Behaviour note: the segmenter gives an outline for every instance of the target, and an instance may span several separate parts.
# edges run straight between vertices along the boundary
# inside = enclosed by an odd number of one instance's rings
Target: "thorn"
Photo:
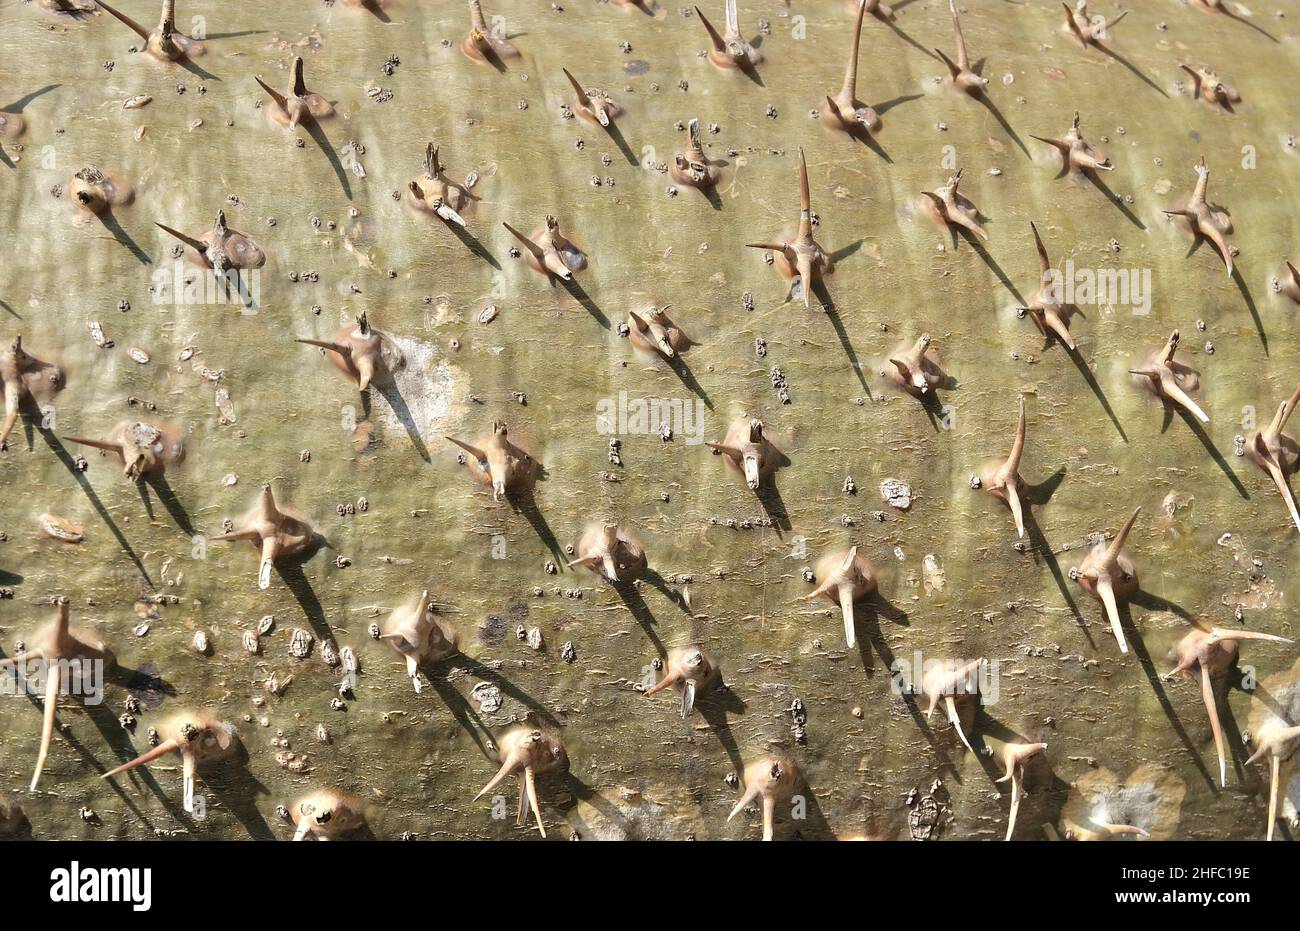
[[[745,767],[742,779],[745,791],[728,817],[728,822],[755,798],[761,798],[763,811],[763,841],[772,841],[774,834],[774,817],[777,805],[789,801],[802,780],[798,768],[787,758],[779,756],[770,756],[756,760]]]
[[[1174,331],[1166,344],[1150,356],[1142,367],[1129,372],[1142,377],[1141,385],[1168,404],[1182,407],[1203,423],[1208,423],[1210,418],[1193,399],[1189,393],[1199,385],[1199,373],[1189,365],[1175,358],[1179,337],[1178,331]]]
[[[494,420],[492,432],[479,437],[472,446],[450,437],[446,439],[468,452],[465,464],[466,468],[478,483],[492,489],[495,501],[502,496],[518,491],[523,492],[532,484],[540,467],[530,452],[510,440],[506,422]]]
[[[292,508],[283,509],[277,506],[269,483],[263,485],[257,504],[246,514],[235,531],[207,538],[211,541],[226,541],[249,540],[261,553],[259,568],[259,588],[266,589],[269,585],[269,574],[274,561],[307,551],[319,542],[319,537],[305,517]]]
[[[705,443],[709,447],[722,453],[729,465],[742,473],[749,488],[755,491],[778,469],[782,456],[765,436],[762,421],[742,418],[732,422],[722,443]]]
[[[1108,542],[1098,540],[1079,567],[1076,578],[1081,587],[1103,603],[1113,632],[1122,653],[1126,653],[1128,649],[1120,618],[1118,604],[1120,598],[1126,599],[1138,590],[1138,577],[1132,562],[1121,552],[1141,509],[1140,505],[1133,512],[1114,539]]]

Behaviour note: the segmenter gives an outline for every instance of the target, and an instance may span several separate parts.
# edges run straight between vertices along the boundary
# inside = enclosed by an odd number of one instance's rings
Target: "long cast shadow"
[[[261,841],[274,841],[276,836],[255,804],[255,797],[269,791],[247,770],[246,763],[237,765],[233,762],[213,767],[211,772],[204,772],[202,776],[205,788],[216,798],[218,805],[228,811],[241,824],[252,840]]]
[[[847,134],[850,138],[867,148],[888,165],[893,165],[894,161],[887,151],[875,136],[864,128],[856,128]]]
[[[1199,421],[1189,412],[1181,407],[1176,408],[1178,414],[1184,421],[1243,499],[1249,500],[1249,495],[1247,490],[1232,470],[1228,463],[1217,449]]]
[[[610,329],[611,325],[608,318],[601,309],[587,293],[574,277],[567,281],[559,281],[565,290],[589,312],[604,329]]]
[[[938,395],[937,391],[933,388],[917,399],[930,422],[933,429],[937,432],[941,431],[944,420],[944,405]]]
[[[737,62],[738,68],[750,81],[759,87],[766,87],[765,83],[755,67],[746,60],[744,63]],[[761,36],[756,36],[749,44],[756,49],[760,48],[762,43]]]
[[[312,628],[318,642],[324,642],[333,636],[322,605],[303,570],[303,565],[327,544],[319,537],[313,545],[306,550],[292,557],[283,558],[274,562],[274,568],[297,602],[304,616]]]
[[[360,6],[367,12],[371,13],[376,19],[385,24],[392,24],[392,19],[384,9],[372,0],[362,0]]]
[[[1079,371],[1124,442],[1128,442],[1127,436],[1104,392],[1091,370],[1083,359],[1078,349],[1071,351],[1066,348],[1066,353]]]
[[[1261,26],[1223,7],[1220,12],[1228,18],[1247,26],[1255,30],[1276,44],[1280,44],[1279,40]]]
[[[443,225],[453,233],[466,247],[473,254],[489,264],[498,271],[502,270],[500,263],[483,245],[479,240],[458,224],[444,221],[439,218]]]
[[[314,119],[310,119],[305,123],[299,124],[300,128],[304,128],[322,151],[333,169],[343,191],[348,200],[352,200],[352,191],[346,170],[319,122]]]
[[[635,9],[644,14],[653,18],[656,14],[658,9],[658,3],[653,0],[632,0],[624,7]]]
[[[1150,611],[1171,613],[1189,622],[1193,620],[1192,615],[1185,608],[1180,605],[1146,590],[1140,589],[1129,596],[1128,601]]]
[[[1234,268],[1232,277],[1240,292],[1250,314],[1265,355],[1269,355],[1268,340],[1255,302],[1239,269]]]
[[[446,659],[443,664],[488,682],[494,685],[507,695],[529,708],[531,712],[553,727],[560,727],[559,723],[543,704],[504,677],[501,673],[462,653],[458,653]]]
[[[148,496],[146,488],[151,488],[171,517],[185,534],[192,537],[197,533],[186,511],[179,501],[164,475],[158,474],[146,478],[139,485],[140,493],[148,508]]]
[[[636,168],[639,164],[637,157],[630,147],[622,133],[621,129],[611,120],[609,127],[602,127],[627,161],[632,166]]]
[[[810,786],[804,785],[804,790],[801,794],[805,802],[804,819],[800,822],[793,822],[795,839],[817,841],[833,841],[837,839],[826,818],[815,795]],[[781,822],[777,821],[778,829]]]
[[[122,549],[134,563],[138,572],[151,589],[155,587],[143,563],[114,521],[98,497],[85,474],[78,470],[71,456],[53,431],[42,425],[40,419],[36,419],[32,422],[48,446],[78,484],[101,519],[108,527]]]
[[[932,59],[938,60],[931,50],[927,48],[913,38],[892,21],[885,20],[885,25],[889,27],[897,36],[916,49]],[[896,10],[903,4],[894,4]]]
[[[1157,670],[1142,638],[1133,625],[1130,608],[1127,601],[1121,601],[1118,606],[1121,623],[1128,633],[1127,638],[1131,650],[1139,662],[1164,712],[1175,732],[1187,750],[1197,768],[1213,792],[1217,795],[1219,791],[1217,784],[1187,733],[1169,699],[1160,674]]]
[[[628,582],[608,583],[619,597],[650,640],[661,659],[667,658],[667,649],[655,630],[657,622],[634,583]]]
[[[129,759],[135,755],[118,720],[102,705],[88,705],[81,701],[80,706],[99,731],[107,744],[121,753],[124,745]],[[69,727],[56,725],[56,734],[100,775],[109,771],[88,748],[76,738]],[[126,806],[150,831],[154,830],[153,824],[146,815],[118,785],[112,783],[112,788]],[[105,672],[105,683],[119,684],[133,672],[115,666]],[[43,701],[25,688],[24,692],[30,703],[39,711],[43,711]]]
[[[25,95],[7,106],[0,106],[0,111],[21,114],[26,106],[39,96],[52,91],[61,86],[60,84],[51,84]],[[0,162],[11,169],[17,167],[4,150],[3,143],[0,143]]]
[[[184,56],[174,62],[176,64],[199,79],[207,81],[221,82],[221,78],[209,72],[188,56]]]
[[[1129,60],[1114,50],[1097,42],[1096,47],[1104,54],[1120,64],[1153,89],[1166,98],[1169,96],[1167,92]]]
[[[970,231],[962,227],[953,226],[954,245],[958,235],[968,243],[986,265],[995,275],[1001,283],[1015,298],[1020,306],[1025,306],[1026,301],[1012,281],[993,258],[981,241]]]
[[[1115,194],[1095,172],[1086,170],[1080,173],[1100,192],[1134,225],[1141,230],[1146,231],[1147,227],[1141,220],[1123,201],[1119,196]]]
[[[378,389],[379,394],[387,401],[391,409],[402,424],[419,456],[427,463],[431,461],[431,456],[420,435],[417,425],[411,412],[395,382],[388,381],[382,384],[371,386]]]
[[[678,354],[666,360],[668,366],[677,376],[685,386],[702,400],[710,410],[714,410],[714,405],[706,391],[700,384],[682,356]]]
[[[730,728],[728,714],[743,715],[746,705],[725,683],[700,698],[696,704],[696,708],[717,737],[737,773],[743,772],[744,765],[737,742]]]
[[[143,264],[151,264],[153,260],[149,255],[145,253],[124,229],[114,215],[111,208],[105,208],[97,217],[107,231],[114,237],[117,242],[129,250],[135,258]]]
[[[769,479],[760,485],[755,493],[766,515],[771,521],[779,536],[781,531],[790,531],[792,527],[787,508],[773,479]]]
[[[1032,156],[1021,137],[1015,132],[1000,110],[987,95],[983,94],[971,95],[992,114],[1003,130],[1032,162]]]
[[[267,30],[244,30],[224,33],[208,34],[203,41],[208,42],[225,39],[243,37],[253,35],[261,35],[266,34]]]
[[[562,775],[544,778],[564,786],[575,800],[580,800],[594,808],[608,821],[618,829],[623,837],[630,840],[637,840],[635,828],[622,814],[618,808],[585,783],[569,770]],[[573,817],[572,813],[576,806],[575,802],[554,806],[569,819]]]
[[[878,115],[883,116],[895,108],[906,103],[924,98],[925,94],[911,94],[909,95],[900,95],[889,100],[881,102],[874,107]]]
[[[693,612],[680,593],[670,587],[667,582],[653,567],[645,569],[642,578],[659,591],[671,602],[688,615],[694,617]]]
[[[568,561],[557,538],[536,503],[534,486],[528,485],[507,491],[506,499],[515,512],[522,514],[556,561],[557,566],[562,566]]]
[[[104,766],[92,752],[72,734],[71,729],[62,729],[56,726],[56,732],[68,747],[72,749],[97,773],[101,775],[110,769]],[[151,832],[155,830],[155,826],[148,816],[120,786],[109,780],[112,790],[129,810]],[[44,707],[34,697],[28,694],[28,698],[39,711]],[[114,725],[120,733],[121,729],[114,718]]]
[[[850,340],[834,301],[822,281],[815,279],[812,289],[833,328],[853,371],[862,387],[869,397],[871,396],[870,388],[862,371],[862,365]]]
[[[873,596],[858,603],[866,609],[865,613],[855,612],[855,625],[859,633],[865,632],[870,646],[859,637],[859,652],[866,672],[870,676],[872,668],[871,647],[881,657],[892,675],[898,666],[897,657],[885,639],[879,623],[881,615],[903,626],[909,626],[908,616],[878,592]],[[900,692],[900,696],[914,723],[935,754],[940,768],[950,771],[959,785],[962,781],[960,770],[948,755],[946,749],[940,744],[925,715],[921,713],[915,693],[904,687]],[[920,682],[914,682],[912,687],[919,687]]]
[[[434,664],[430,672],[425,673],[431,685],[441,698],[455,720],[476,744],[481,754],[490,761],[497,761],[497,756],[489,750],[482,735],[490,735],[490,731],[470,702],[460,692],[454,685],[432,670],[441,665],[447,665],[448,660],[444,660],[442,664]]]
[[[0,110],[12,113],[22,113],[26,106],[37,98],[62,86],[61,84],[49,84],[25,95],[19,98],[12,103],[4,106],[0,106]]]
[[[881,615],[902,627],[909,626],[908,616],[877,592],[855,601],[854,625],[859,654],[866,676],[874,675],[873,647],[891,672],[896,658],[884,637],[880,624]],[[866,640],[861,636],[866,633]]]
[[[1066,575],[1062,571],[1058,560],[1034,515],[1031,508],[1025,508],[1023,515],[1025,529],[1030,541],[1030,553],[1047,565],[1062,597],[1091,647],[1096,649],[1096,643],[1071,592]],[[1063,476],[1065,471],[1063,467],[1057,474]]]

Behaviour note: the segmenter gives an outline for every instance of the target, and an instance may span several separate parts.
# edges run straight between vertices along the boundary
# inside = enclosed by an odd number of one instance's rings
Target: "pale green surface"
[[[1081,559],[1086,534],[1116,529],[1133,505],[1146,507],[1128,547],[1147,590],[1221,624],[1251,589],[1249,558],[1283,591],[1295,568],[1296,532],[1266,478],[1232,452],[1244,404],[1270,412],[1296,385],[1294,307],[1268,288],[1295,244],[1300,163],[1283,138],[1297,129],[1295,2],[1261,4],[1252,20],[1281,39],[1163,0],[1139,4],[1117,30],[1117,50],[1171,95],[1166,99],[1117,62],[1058,36],[1059,3],[968,2],[963,23],[973,59],[986,58],[992,97],[1035,157],[1031,164],[984,108],[932,83],[943,67],[873,19],[865,24],[859,96],[872,103],[920,94],[886,113],[880,141],[893,163],[816,125],[807,111],[840,84],[851,19],[837,0],[741,3],[743,32],[768,17],[761,88],[696,56],[707,40],[700,25],[671,11],[658,19],[578,0],[557,16],[542,2],[494,0],[526,58],[504,76],[465,60],[457,46],[468,24],[461,2],[403,3],[389,23],[322,3],[181,4],[179,22],[208,13],[210,81],[126,51],[136,37],[108,16],[54,30],[27,2],[0,4],[0,99],[59,84],[27,106],[28,131],[17,167],[0,166],[1,334],[66,367],[68,387],[56,401],[59,433],[107,432],[142,397],[189,432],[189,460],[170,481],[198,531],[214,532],[250,507],[261,481],[311,515],[332,543],[304,568],[334,635],[362,659],[361,683],[345,714],[328,708],[338,670],[288,656],[289,631],[311,625],[281,579],[259,593],[248,545],[214,544],[203,562],[162,506],[152,522],[116,465],[88,451],[90,487],[157,585],[184,573],[147,637],[134,637],[138,569],[42,436],[19,428],[0,461],[0,568],[23,578],[0,608],[0,641],[7,653],[53,615],[49,595],[72,596],[75,623],[99,629],[128,668],[153,662],[178,692],[139,720],[134,745],[172,709],[201,705],[238,724],[261,795],[233,776],[202,824],[179,817],[180,765],[110,786],[95,775],[134,754],[114,722],[126,693],[112,686],[98,729],[73,701],[61,713],[78,746],[56,737],[39,794],[21,799],[38,837],[143,837],[155,830],[224,838],[290,834],[273,809],[320,783],[372,799],[378,836],[536,837],[469,801],[494,770],[433,689],[414,695],[397,656],[366,636],[367,625],[431,584],[469,651],[560,719],[575,775],[605,798],[597,811],[554,782],[542,790],[551,835],[653,837],[756,837],[755,815],[724,821],[736,795],[722,780],[735,763],[699,716],[683,725],[669,695],[646,701],[632,690],[655,648],[619,599],[587,574],[545,575],[549,552],[526,520],[468,480],[442,434],[471,439],[502,416],[548,467],[536,500],[562,546],[607,512],[639,533],[659,574],[692,574],[693,619],[648,585],[644,598],[667,647],[700,639],[747,708],[728,720],[743,759],[779,745],[802,766],[823,816],[804,832],[907,834],[905,796],[943,774],[956,818],[944,836],[1001,838],[1008,804],[936,715],[934,749],[890,687],[886,661],[845,653],[839,617],[796,600],[809,589],[798,573],[827,550],[859,542],[908,626],[880,617],[879,631],[894,654],[1001,659],[1002,697],[982,726],[1046,740],[1054,774],[1069,783],[1095,761],[1124,775],[1144,761],[1168,762],[1188,784],[1178,836],[1260,838],[1266,805],[1254,774],[1230,771],[1227,791],[1213,792],[1204,776],[1218,767],[1195,685],[1162,686],[1196,753],[1182,744],[1135,655],[1120,656],[1097,604],[1066,579],[1090,643],[1041,557],[1017,552],[1010,514],[967,482],[975,469],[1009,449],[1018,389],[1028,393],[1027,481],[1067,474],[1038,519],[1065,572]],[[761,513],[741,481],[703,448],[628,435],[616,469],[595,426],[595,401],[616,395],[690,397],[673,373],[636,357],[623,339],[509,255],[503,219],[528,232],[552,212],[592,256],[581,282],[615,327],[635,303],[673,304],[673,316],[699,344],[685,357],[714,404],[705,433],[716,439],[742,410],[761,417],[794,464],[777,478],[793,530],[727,530],[708,521]],[[914,209],[917,192],[943,183],[945,144],[967,169],[963,190],[990,218],[988,252],[1025,296],[1038,274],[1027,222],[1036,220],[1054,261],[1151,267],[1157,296],[1150,317],[1086,307],[1073,332],[1129,439],[1124,443],[1075,366],[1014,313],[1015,300],[964,240],[957,248]],[[155,263],[171,259],[154,219],[197,235],[229,194],[228,220],[267,250],[262,312],[152,304],[149,269],[50,190],[89,162],[136,184],[136,203],[116,216]],[[377,449],[358,455],[339,423],[358,394],[294,334],[326,337],[363,308],[380,328],[423,345],[444,376],[419,411],[428,464],[375,398]],[[793,232],[796,146],[806,147],[820,242],[831,252],[862,241],[827,282],[871,393],[857,380],[829,318],[782,299],[782,282],[745,243]],[[667,176],[632,168],[599,129],[558,118],[571,96],[561,64],[626,107],[619,125],[633,150],[667,163],[682,140],[673,123],[699,116],[713,158],[734,147],[720,212],[688,190],[666,198]],[[339,107],[325,129],[335,149],[357,139],[368,178],[351,177],[350,202],[310,136],[301,150],[258,109],[255,72],[280,87],[294,47],[311,35],[306,82]],[[1209,437],[1251,495],[1244,501],[1179,417],[1162,435],[1160,405],[1132,388],[1125,370],[1178,327],[1203,374]],[[416,176],[426,140],[437,140],[453,178],[477,165],[484,199],[469,226],[505,268],[501,283],[447,231],[389,197]],[[1158,211],[1191,190],[1200,153],[1212,166],[1211,199],[1232,209],[1242,272],[1269,340],[1267,356],[1241,295],[1208,245],[1194,254]],[[875,375],[886,352],[926,331],[960,388],[943,394],[956,428],[936,431],[915,402],[892,395]],[[1149,229],[1141,231],[1090,185],[1055,179],[1051,151],[1028,135],[1060,136],[1074,111],[1118,168],[1105,179]],[[36,754],[39,710],[17,697],[0,703],[3,787],[23,797]],[[1246,99],[1233,117],[1174,92],[1180,60],[1209,61]],[[953,48],[946,2],[916,0],[896,24],[922,47]],[[1132,613],[1158,671],[1186,623],[1135,604]],[[239,422],[220,427],[211,391],[177,355],[185,345],[224,376]],[[45,509],[82,523],[88,540],[73,548],[41,537],[34,518]],[[1064,797],[1039,790],[1021,807],[1019,836],[1038,837]],[[1281,596],[1245,617],[1252,629],[1296,633]],[[910,481],[917,501],[906,515],[882,505],[876,488],[886,476]],[[1262,643],[1242,651],[1262,675],[1291,666],[1295,650]],[[274,761],[277,728],[311,761],[308,775],[291,776]],[[243,653],[240,631],[270,613],[278,623],[259,658]],[[518,604],[547,639],[543,656],[514,639]],[[284,697],[251,706],[270,670],[295,676]],[[796,697],[808,707],[808,746],[795,747],[786,710]],[[947,590],[926,596],[920,566],[928,552],[943,564]],[[475,631],[488,613],[505,619],[506,640],[485,646]],[[1159,505],[1169,491],[1195,497],[1172,526]],[[787,375],[795,403],[782,408],[768,379],[773,364]],[[212,658],[187,649],[195,628],[211,632]],[[86,321],[100,320],[116,348],[95,348]],[[120,0],[138,20],[156,21],[155,3]],[[340,519],[334,506],[364,496],[370,510]],[[1228,530],[1243,544],[1244,562],[1214,541]],[[491,559],[491,533],[506,534],[508,559]],[[466,697],[480,676],[459,673],[449,686]],[[319,284],[289,283],[289,270],[318,270]],[[366,99],[368,82],[394,90],[387,104]],[[792,39],[790,13],[807,16],[807,39]],[[1243,729],[1250,698],[1236,691],[1231,706]],[[527,710],[508,698],[493,729]],[[120,101],[146,92],[154,103],[124,112]],[[808,558],[791,558],[793,535],[808,538]],[[502,312],[487,328],[475,321],[489,302]],[[1258,150],[1258,170],[1241,168],[1244,145]],[[90,828],[76,814],[86,804],[104,820]],[[319,721],[331,727],[332,746],[314,741]],[[379,71],[389,53],[402,59],[393,77]]]

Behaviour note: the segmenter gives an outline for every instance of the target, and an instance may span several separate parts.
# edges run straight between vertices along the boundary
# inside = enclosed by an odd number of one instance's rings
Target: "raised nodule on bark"
[[[1221,785],[1226,787],[1226,759],[1223,730],[1218,707],[1218,692],[1226,687],[1227,676],[1237,663],[1240,640],[1260,640],[1291,644],[1295,642],[1280,636],[1244,630],[1214,627],[1208,630],[1199,627],[1189,631],[1175,647],[1174,653],[1177,663],[1164,677],[1167,682],[1183,672],[1200,680],[1202,699],[1207,712],[1217,753]]]
[[[576,100],[574,111],[579,117],[589,123],[600,126],[608,130],[623,112],[622,108],[611,99],[602,95],[593,97],[567,69],[562,70],[575,92]]]
[[[851,650],[857,643],[854,608],[855,602],[877,591],[877,582],[870,563],[858,553],[858,546],[853,546],[849,550],[830,554],[820,560],[815,571],[815,576],[820,582],[815,590],[801,597],[808,599],[823,597],[840,606],[847,646]]]
[[[122,462],[124,476],[131,481],[139,481],[146,477],[161,476],[169,465],[184,461],[185,449],[182,434],[162,425],[146,420],[121,422],[105,439],[98,439],[64,436],[64,440],[113,453]]]
[[[315,346],[325,350],[330,361],[356,384],[361,391],[367,391],[372,384],[383,386],[390,383],[395,374],[406,367],[405,355],[390,334],[370,325],[367,314],[363,311],[357,318],[356,324],[339,330],[330,341],[298,337],[297,342]]]
[[[508,223],[503,222],[503,226],[527,249],[526,260],[531,268],[551,280],[557,279],[568,281],[572,279],[573,274],[588,267],[586,253],[561,233],[558,221],[554,216],[546,216],[544,225],[533,232],[532,236],[526,236]]]
[[[478,483],[492,488],[494,501],[514,490],[523,490],[530,486],[535,478],[539,465],[530,452],[510,441],[505,421],[494,421],[492,432],[480,437],[472,445],[449,437],[445,439],[464,450],[466,455],[464,464]]]
[[[1019,808],[1024,794],[1024,769],[1029,760],[1047,749],[1047,743],[1008,743],[1003,745],[999,757],[1006,774],[995,782],[1011,782],[1011,797],[1008,824],[1005,840],[1010,841],[1013,836]]]
[[[642,692],[646,697],[652,696],[670,687],[680,689],[682,693],[681,715],[684,720],[688,719],[694,708],[696,700],[717,686],[721,680],[721,668],[711,657],[698,647],[672,649],[666,659],[664,676],[658,683]]]
[[[653,307],[641,313],[629,309],[628,318],[628,338],[634,347],[643,351],[655,353],[667,359],[673,359],[691,345],[691,341],[666,313],[669,305],[662,308]]]
[[[773,840],[776,805],[789,801],[802,780],[799,769],[788,758],[773,755],[757,760],[745,766],[742,780],[743,793],[726,820],[730,821],[753,800],[759,799],[762,807],[763,841]]]
[[[275,561],[302,553],[313,547],[320,539],[305,516],[294,508],[278,506],[271,491],[271,484],[263,484],[258,503],[245,516],[234,531],[208,537],[208,541],[227,541],[248,540],[261,554],[258,579],[259,588],[264,590],[269,587],[271,569]]]
[[[1300,386],[1289,399],[1281,403],[1268,426],[1261,430],[1252,431],[1247,437],[1245,451],[1247,458],[1270,477],[1283,498],[1293,523],[1300,531],[1300,518],[1292,491],[1289,486],[1289,477],[1295,470],[1300,457],[1300,446],[1294,438],[1283,431],[1300,400]]]
[[[813,223],[807,169],[803,149],[799,148],[799,183],[801,204],[798,231],[794,241],[750,243],[746,246],[772,252],[777,269],[788,279],[797,278],[805,307],[810,307],[810,295],[813,288],[824,277],[832,273],[834,269],[832,258],[813,237]]]
[[[1119,532],[1109,543],[1103,540],[1097,541],[1074,574],[1077,582],[1083,589],[1103,603],[1115,637],[1122,653],[1129,652],[1119,614],[1118,599],[1126,599],[1137,591],[1139,583],[1133,562],[1121,551],[1141,509],[1140,505],[1133,512]]]
[[[708,34],[710,45],[708,52],[708,60],[718,68],[748,70],[752,69],[762,62],[763,56],[740,33],[736,0],[725,0],[725,30],[720,34],[698,6],[694,8],[697,15]]]
[[[145,40],[145,51],[159,60],[170,61],[196,57],[204,53],[205,49],[203,43],[187,37],[175,29],[175,0],[163,0],[159,24],[155,29],[149,30],[133,19],[100,0],[93,0],[98,6],[109,13]]]
[[[267,108],[273,121],[292,130],[301,125],[325,119],[334,115],[334,107],[322,96],[307,89],[304,76],[304,59],[297,55],[292,63],[289,83],[285,93],[278,92],[265,83],[260,76],[255,76],[255,80],[272,99],[274,106]]]
[[[1110,38],[1109,31],[1126,17],[1128,10],[1121,11],[1118,15],[1107,19],[1099,15],[1094,17],[1088,13],[1088,0],[1077,0],[1073,9],[1066,3],[1062,3],[1065,13],[1065,21],[1060,31],[1073,37],[1083,46],[1094,45],[1101,47],[1103,42]]]
[[[1019,469],[1024,449],[1026,430],[1026,421],[1024,397],[1020,396],[1019,401],[1018,423],[1010,451],[1006,460],[988,476],[981,480],[982,487],[991,495],[1006,503],[1011,511],[1019,538],[1023,539],[1025,535],[1024,507],[1026,486],[1019,473]]]
[[[498,742],[501,767],[496,774],[474,798],[479,799],[509,775],[518,775],[519,795],[516,825],[523,826],[526,822],[527,810],[531,807],[540,834],[544,838],[546,833],[540,809],[536,784],[537,777],[556,772],[568,772],[569,760],[563,742],[557,733],[525,725],[517,725],[506,732]]]
[[[698,118],[692,118],[687,125],[687,141],[684,149],[676,151],[670,169],[671,176],[676,183],[708,192],[715,188],[722,175],[721,169],[711,164],[703,150]]]
[[[833,96],[827,96],[821,108],[823,120],[829,125],[853,135],[861,133],[875,133],[881,128],[881,119],[873,108],[859,100],[856,95],[861,34],[864,15],[867,11],[867,0],[860,0],[844,79],[840,90]]]
[[[1069,330],[1070,310],[1060,302],[1060,283],[1054,272],[1044,245],[1035,224],[1030,223],[1040,264],[1040,284],[1026,306],[1017,309],[1021,316],[1029,316],[1046,338],[1057,338],[1068,350],[1075,351],[1076,345]]]
[[[950,663],[938,663],[924,672],[921,682],[921,692],[927,699],[926,719],[930,718],[941,700],[944,704],[947,718],[968,751],[974,752],[962,726],[959,704],[968,705],[972,702],[978,704],[979,688],[978,675],[987,661],[981,658],[958,667]]]
[[[1060,139],[1043,137],[1035,135],[1031,137],[1056,148],[1060,154],[1065,168],[1070,174],[1113,170],[1113,164],[1107,156],[1083,138],[1080,129],[1080,113],[1075,111],[1071,128]]]
[[[1220,79],[1215,71],[1205,66],[1194,67],[1180,62],[1179,67],[1191,76],[1194,82],[1193,96],[1207,105],[1230,113],[1235,111],[1234,106],[1241,102],[1242,98],[1236,88]]]
[[[647,559],[643,547],[628,531],[621,529],[616,521],[608,521],[602,524],[592,524],[585,531],[577,547],[577,558],[568,563],[569,567],[582,566],[594,572],[609,582],[616,584],[631,582],[642,576],[647,567]]]
[[[211,229],[193,238],[161,223],[154,224],[188,247],[190,259],[220,275],[229,270],[239,271],[260,268],[265,264],[266,256],[260,245],[251,237],[227,226],[224,210],[219,210]]]
[[[933,339],[927,334],[922,334],[909,349],[889,357],[886,365],[881,371],[881,375],[890,383],[914,397],[924,400],[943,382],[944,376],[938,365],[929,356]]]
[[[741,471],[749,488],[755,491],[776,471],[780,464],[781,455],[765,436],[763,424],[761,420],[740,418],[732,423],[722,442],[705,442],[706,446],[722,454],[731,466]]]
[[[459,635],[453,627],[439,618],[437,610],[431,602],[429,592],[425,589],[414,604],[397,609],[391,614],[386,628],[379,638],[405,659],[408,675],[417,694],[423,690],[418,675],[422,668],[436,663],[459,652]]]
[[[129,204],[134,198],[134,191],[131,185],[121,179],[106,173],[94,166],[87,166],[76,172],[66,188],[73,204],[89,214],[100,215],[112,210],[113,207]]]
[[[296,800],[289,814],[296,826],[293,841],[302,841],[310,834],[316,841],[331,841],[341,839],[365,826],[366,820],[363,802],[357,798],[334,788],[320,788]]]
[[[503,29],[499,31],[488,27],[485,19],[480,0],[469,0],[469,10],[471,26],[466,38],[461,42],[461,50],[471,60],[487,63],[502,69],[506,60],[520,57],[520,52],[506,36]]]
[[[0,350],[0,388],[3,392],[4,408],[5,412],[3,422],[0,426],[0,452],[7,448],[7,442],[23,407],[36,409],[42,401],[47,400],[64,387],[65,379],[62,370],[56,365],[41,360],[27,352],[22,345],[22,337],[18,334],[4,350]]]
[[[205,711],[180,711],[157,729],[161,741],[156,747],[103,774],[102,778],[109,778],[149,763],[169,753],[176,752],[182,759],[183,805],[185,811],[192,812],[196,774],[201,767],[220,763],[235,757],[243,750],[234,726],[222,721]]]
[[[477,199],[470,191],[468,182],[456,182],[446,174],[445,169],[439,158],[439,147],[432,142],[428,142],[422,164],[422,174],[408,183],[408,190],[411,196],[410,203],[423,213],[435,215],[448,223],[467,228],[467,222],[462,214],[471,209]]]

